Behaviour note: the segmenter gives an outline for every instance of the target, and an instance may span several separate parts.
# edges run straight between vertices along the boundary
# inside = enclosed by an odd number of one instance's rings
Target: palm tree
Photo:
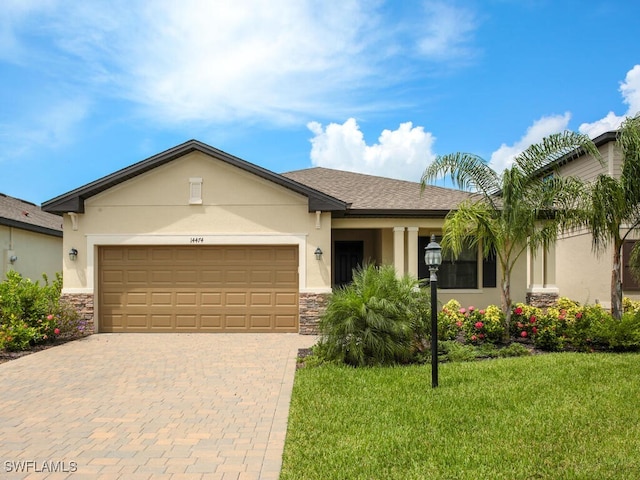
[[[542,174],[557,159],[578,149],[582,149],[597,156],[597,149],[587,136],[568,131],[544,138],[540,143],[532,145],[514,158],[512,166],[499,173],[490,168],[485,160],[476,155],[465,153],[456,153],[438,157],[424,172],[421,181],[422,187],[448,174],[456,187],[477,193],[477,199],[463,203],[447,215],[443,228],[442,247],[458,257],[465,245],[472,247],[481,246],[485,256],[495,250],[501,272],[501,306],[505,316],[505,337],[509,336],[512,304],[510,282],[512,273],[517,261],[528,248],[534,252],[540,247],[547,249],[557,237],[559,227],[572,226],[578,204],[579,193],[585,191],[582,183],[576,178]]]
[[[621,251],[624,242],[632,232],[637,231],[640,225],[640,115],[625,119],[618,132],[616,142],[623,155],[623,162],[620,178],[614,178],[606,174],[599,175],[592,186],[590,199],[584,224],[592,234],[594,251],[600,253],[612,245],[611,302],[612,315],[619,320],[622,316],[622,258]]]

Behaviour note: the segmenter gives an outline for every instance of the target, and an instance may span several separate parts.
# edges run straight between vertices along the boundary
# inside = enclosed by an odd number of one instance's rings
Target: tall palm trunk
[[[613,317],[619,320],[622,318],[623,309],[622,304],[622,284],[621,245],[614,241],[611,281],[611,309]]]
[[[502,265],[501,299],[501,304],[502,310],[505,315],[503,341],[508,342],[510,337],[511,306],[512,304],[510,289],[510,270],[506,266]]]

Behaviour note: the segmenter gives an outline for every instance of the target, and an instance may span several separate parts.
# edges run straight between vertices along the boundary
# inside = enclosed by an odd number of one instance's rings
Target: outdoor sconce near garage
[[[71,261],[75,261],[77,260],[78,250],[74,248],[71,248],[69,252],[69,257]]]
[[[320,247],[317,247],[314,253],[315,255],[316,260],[320,261],[322,258],[323,252]]]
[[[17,261],[18,257],[16,255],[12,255],[9,257],[9,261],[12,265]]]
[[[441,246],[435,240],[435,235],[432,235],[430,243],[425,248],[425,263],[428,267],[430,272],[431,298],[431,345],[432,367],[432,388],[438,387],[438,347],[437,343],[438,339],[437,320],[437,274],[438,268],[442,261]]]

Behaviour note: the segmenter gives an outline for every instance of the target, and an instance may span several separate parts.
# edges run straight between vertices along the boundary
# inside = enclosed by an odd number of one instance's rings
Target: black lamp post
[[[431,300],[431,345],[432,367],[432,388],[438,387],[438,347],[437,343],[438,339],[437,322],[437,277],[436,273],[442,260],[441,246],[435,240],[435,235],[432,235],[430,243],[425,248],[425,263],[428,267],[430,272]]]

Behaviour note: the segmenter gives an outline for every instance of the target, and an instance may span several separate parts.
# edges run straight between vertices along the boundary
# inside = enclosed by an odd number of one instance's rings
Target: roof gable
[[[201,152],[223,162],[243,170],[307,197],[309,201],[309,211],[339,211],[347,208],[346,203],[322,192],[231,155],[196,140],[191,140],[101,178],[67,193],[42,203],[42,209],[47,212],[59,214],[70,212],[83,213],[85,200],[119,184],[190,153],[196,151]]]

